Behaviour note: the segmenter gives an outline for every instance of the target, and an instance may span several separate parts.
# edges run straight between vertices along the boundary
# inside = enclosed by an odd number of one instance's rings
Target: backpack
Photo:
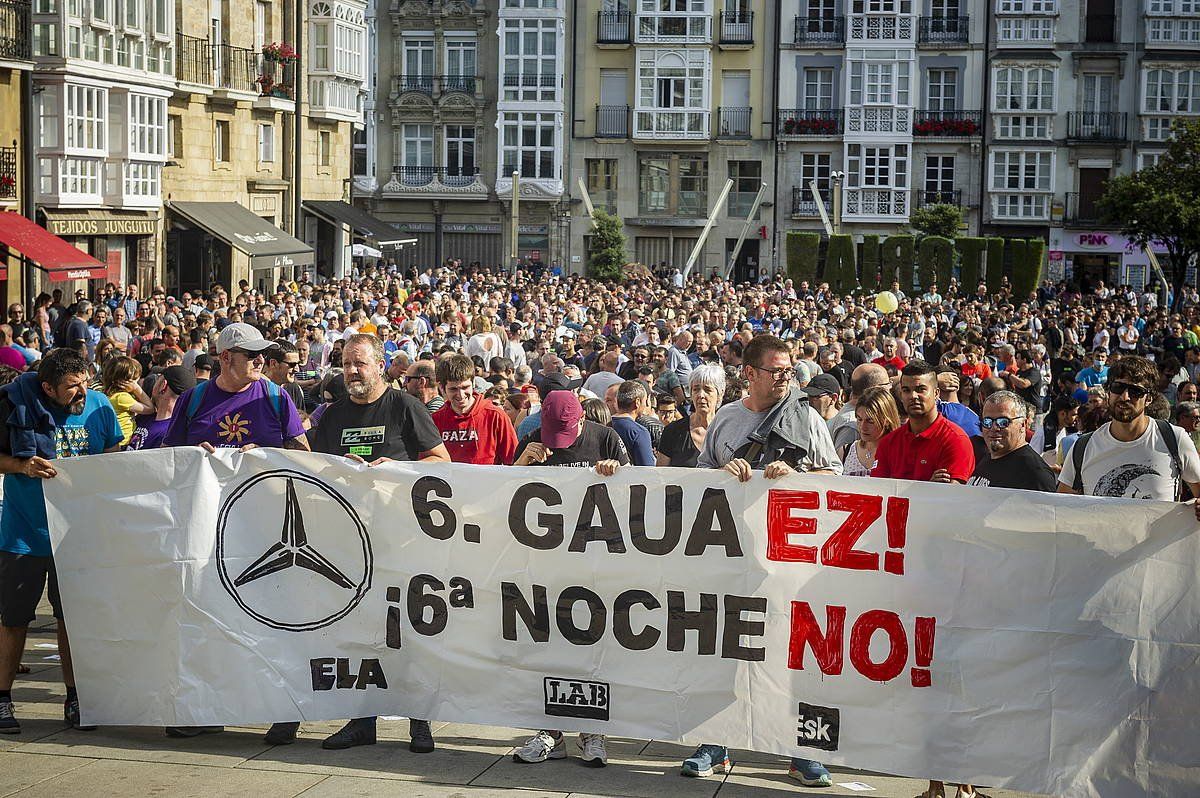
[[[1185,488],[1182,478],[1182,466],[1178,449],[1178,439],[1171,424],[1160,419],[1153,420],[1158,426],[1160,436],[1164,439],[1172,462],[1173,471],[1178,477],[1177,499],[1182,495]],[[1086,447],[1094,433],[1089,432],[1082,435],[1077,439],[1071,450],[1071,454],[1075,471],[1072,488],[1079,493],[1083,493],[1082,469]]]
[[[284,409],[283,393],[279,386],[265,377],[261,380],[266,384],[268,397],[271,402],[280,426],[281,435],[286,437],[286,425]],[[196,385],[192,392],[185,414],[185,435],[200,407],[207,387],[212,380],[206,380]]]

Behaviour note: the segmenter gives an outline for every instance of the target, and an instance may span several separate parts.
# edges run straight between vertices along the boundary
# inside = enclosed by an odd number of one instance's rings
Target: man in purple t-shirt
[[[151,399],[156,412],[152,415],[140,416],[137,420],[137,425],[127,446],[127,450],[146,450],[162,447],[177,401],[182,394],[195,387],[197,383],[194,371],[183,366],[176,365],[167,367],[158,378],[151,392]]]
[[[269,389],[261,370],[265,362],[264,351],[273,346],[256,327],[238,321],[226,326],[218,337],[217,348],[220,371],[218,376],[183,393],[177,401],[162,446],[198,445],[211,452],[218,448],[280,447],[310,451],[299,414],[288,394]],[[223,731],[221,726],[167,727],[166,732],[169,737],[183,738]],[[295,737],[294,729],[290,734],[281,733],[279,743],[291,743]],[[191,408],[193,393],[202,389],[203,393],[197,407]],[[292,724],[275,724],[287,730]]]
[[[177,403],[164,440],[164,446],[198,445],[207,449],[255,446],[309,450],[302,422],[294,404],[287,394],[272,390],[263,376],[264,352],[275,344],[264,338],[260,331],[248,324],[239,322],[227,325],[218,338],[217,347],[220,370],[218,377],[183,394]],[[204,392],[197,407],[191,408],[192,393],[199,390]]]

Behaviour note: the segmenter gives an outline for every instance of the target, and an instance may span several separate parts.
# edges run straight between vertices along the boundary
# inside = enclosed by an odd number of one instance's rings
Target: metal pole
[[[594,217],[595,210],[588,191],[587,191],[584,179],[580,176],[577,180],[578,187],[580,191],[581,197],[587,211],[588,215],[594,226],[595,222]]]
[[[512,195],[510,257],[515,270],[519,256],[518,251],[518,224],[519,202],[519,185],[520,175],[517,170],[512,173]]]
[[[728,261],[725,276],[726,280],[730,279],[734,268],[734,265],[746,238],[767,188],[767,183],[761,183],[760,187],[741,231],[738,239]]]
[[[842,184],[843,174],[840,172],[834,175],[833,196],[833,231],[836,235],[841,233],[842,203]]]
[[[817,209],[827,234],[831,236],[834,229],[831,223],[818,187],[816,180],[811,180],[809,184],[810,191],[816,204]]]
[[[20,74],[20,90],[22,97],[20,119],[20,128],[21,146],[19,150],[21,159],[21,209],[24,216],[30,221],[36,223],[35,185],[36,165],[34,134],[35,130],[33,100],[34,93],[32,70],[22,70]],[[33,321],[33,304],[35,299],[34,280],[34,271],[30,262],[23,258],[21,266],[21,284],[22,302],[26,308],[26,319]]]
[[[691,271],[704,245],[718,214],[723,206],[734,183],[733,179],[728,179],[718,197],[702,231],[687,261],[683,275],[684,281],[688,279]]]
[[[295,63],[293,79],[294,87],[294,105],[293,194],[293,234],[296,239],[303,240],[302,182],[303,164],[304,117],[302,113],[303,67],[306,62],[302,57],[298,57]],[[301,55],[304,51],[304,41],[303,32],[305,16],[305,3],[295,0],[293,6],[295,35],[294,50]],[[290,278],[295,279],[295,268]]]

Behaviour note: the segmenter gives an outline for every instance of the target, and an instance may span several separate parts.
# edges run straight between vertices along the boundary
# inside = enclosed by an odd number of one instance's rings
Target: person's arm
[[[450,462],[451,458],[444,444],[440,443],[432,449],[420,452],[418,458],[418,462]]]
[[[641,430],[641,434],[636,434],[632,441],[634,445],[633,450],[629,452],[630,458],[634,465],[643,466],[655,466],[655,460],[650,443],[650,434],[638,425],[638,429]]]
[[[123,390],[130,395],[133,401],[128,406],[128,410],[136,415],[144,415],[156,412],[152,400],[139,383],[134,380],[122,386]]]
[[[517,440],[514,427],[503,413],[498,413],[494,415],[495,420],[494,424],[495,428],[494,437],[496,443],[494,464],[501,465],[511,465],[515,457],[517,445]]]
[[[20,474],[30,478],[53,478],[58,475],[56,470],[50,461],[38,456],[27,458],[19,458],[6,454],[0,454],[0,474]]]
[[[284,441],[283,449],[306,451],[312,451],[305,433]]]

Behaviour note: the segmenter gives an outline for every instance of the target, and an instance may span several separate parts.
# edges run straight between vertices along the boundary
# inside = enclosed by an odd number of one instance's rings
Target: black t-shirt
[[[843,357],[845,361],[857,366],[866,363],[867,359],[864,350],[853,344],[843,344]]]
[[[699,451],[695,446],[690,434],[690,419],[684,417],[669,424],[665,427],[659,442],[658,451],[671,459],[669,465],[674,467],[695,468],[698,464]]]
[[[1016,389],[1016,393],[1029,403],[1036,404],[1040,401],[1040,396],[1043,380],[1041,370],[1035,366],[1030,366],[1028,369],[1017,371],[1017,376],[1024,380],[1030,380],[1030,385],[1026,388]]]
[[[1053,492],[1057,490],[1057,478],[1052,470],[1030,446],[1026,445],[1001,458],[993,460],[988,454],[977,460],[974,474],[968,480],[967,484],[971,485]]]
[[[629,465],[630,461],[624,445],[614,430],[585,419],[583,429],[574,443],[569,447],[554,450],[545,462],[532,465],[541,465],[565,467],[592,467],[602,460],[616,460],[622,465]],[[519,442],[515,458],[520,457],[530,442],[541,442],[541,432],[540,427],[526,436]]]
[[[331,404],[320,418],[318,426],[309,433],[311,448],[317,452],[339,455],[356,454],[369,461],[382,457],[398,460],[417,460],[421,452],[429,451],[442,444],[442,437],[425,406],[409,394],[389,387],[377,401],[364,405],[355,403],[347,397]]]
[[[304,409],[305,405],[305,399],[303,391],[297,383],[293,382],[289,382],[280,386],[281,390],[286,393],[292,399],[295,406],[299,409]]]

